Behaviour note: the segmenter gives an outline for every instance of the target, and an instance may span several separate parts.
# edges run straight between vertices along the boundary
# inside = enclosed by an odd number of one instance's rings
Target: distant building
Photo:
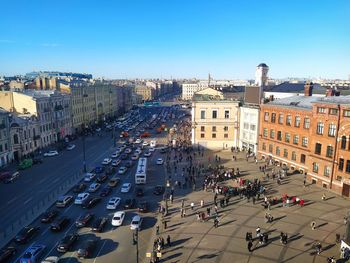
[[[142,100],[145,101],[147,101],[154,100],[156,96],[156,89],[154,87],[138,84],[136,84],[134,88],[134,92],[139,95],[142,96]]]
[[[256,67],[255,80],[255,85],[260,86],[258,87],[263,87],[267,85],[268,83],[268,74],[269,68],[265,63],[261,63]]]
[[[11,146],[10,127],[10,121],[9,123],[10,117],[10,113],[2,108],[0,108],[0,167],[2,167],[12,162],[13,158],[12,145]]]
[[[198,82],[194,82],[184,83],[182,85],[182,100],[192,100],[193,95],[197,92],[201,90],[205,89],[209,87],[209,85],[208,81],[196,81]]]

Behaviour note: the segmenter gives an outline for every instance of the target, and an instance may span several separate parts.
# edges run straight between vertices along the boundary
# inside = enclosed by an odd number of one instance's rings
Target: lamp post
[[[83,111],[83,170],[85,174],[87,172],[86,161],[86,153],[85,136],[85,127],[86,129],[85,120],[85,98],[89,96],[86,94],[85,93],[83,89],[82,101]]]
[[[138,240],[138,229],[136,229],[133,233],[133,245],[136,245],[136,263],[139,263],[139,255]]]

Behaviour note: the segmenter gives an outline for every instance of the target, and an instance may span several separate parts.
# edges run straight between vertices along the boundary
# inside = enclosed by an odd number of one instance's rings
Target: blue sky
[[[350,72],[350,1],[344,0],[224,0],[144,0],[84,1],[78,0],[42,1],[12,0],[2,2],[0,24],[0,75],[22,74],[34,70],[53,70],[83,72],[111,78],[150,78],[189,77],[206,78],[209,71],[216,79],[254,78],[255,66],[262,61],[270,66],[270,76],[275,78],[292,77],[319,77],[348,79]]]

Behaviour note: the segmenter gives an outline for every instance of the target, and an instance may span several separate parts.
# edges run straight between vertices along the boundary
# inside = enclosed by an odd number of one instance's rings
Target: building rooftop
[[[269,92],[275,92],[294,93],[304,93],[304,89],[305,83],[296,83],[284,82],[280,84],[275,86],[270,86],[265,89],[264,90],[264,91]],[[322,87],[318,84],[313,84],[313,93],[316,94],[324,94],[326,93],[326,89]]]
[[[323,103],[338,104],[350,104],[350,95],[346,95],[348,96],[331,96],[320,98],[319,99],[317,102]]]
[[[261,63],[257,66],[260,67],[268,67],[265,63]]]

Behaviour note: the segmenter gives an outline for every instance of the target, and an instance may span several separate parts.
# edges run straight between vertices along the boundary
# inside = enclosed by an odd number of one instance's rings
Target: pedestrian
[[[218,209],[217,205],[214,206],[215,214],[218,214]]]
[[[194,210],[194,204],[195,203],[191,202],[191,210]]]
[[[164,229],[167,229],[167,221],[164,221],[163,225],[164,223]]]
[[[318,255],[322,252],[322,246],[320,242],[317,242],[315,246],[316,251]]]
[[[159,225],[157,225],[156,228],[156,234],[159,235]]]
[[[207,215],[209,218],[210,214],[210,207],[207,207]]]
[[[306,186],[306,180],[304,178],[303,185],[305,188]]]
[[[214,227],[217,228],[218,226],[219,220],[217,215],[214,220]]]
[[[185,219],[186,215],[186,208],[184,208],[183,212],[183,216]]]
[[[312,230],[315,230],[316,226],[316,222],[314,220],[313,222],[312,220],[311,225]]]
[[[256,228],[256,236],[259,237],[260,237],[261,233],[261,230],[259,226]]]
[[[200,202],[201,207],[203,208],[204,204],[204,200],[202,199]]]
[[[249,253],[250,252],[254,251],[252,250],[253,244],[254,243],[250,240],[249,240],[247,245]]]
[[[168,235],[167,238],[167,247],[170,247],[171,246],[171,242],[170,235]]]
[[[325,201],[326,199],[326,197],[325,192],[322,196],[322,200]]]
[[[184,208],[184,199],[182,199],[181,207]]]

